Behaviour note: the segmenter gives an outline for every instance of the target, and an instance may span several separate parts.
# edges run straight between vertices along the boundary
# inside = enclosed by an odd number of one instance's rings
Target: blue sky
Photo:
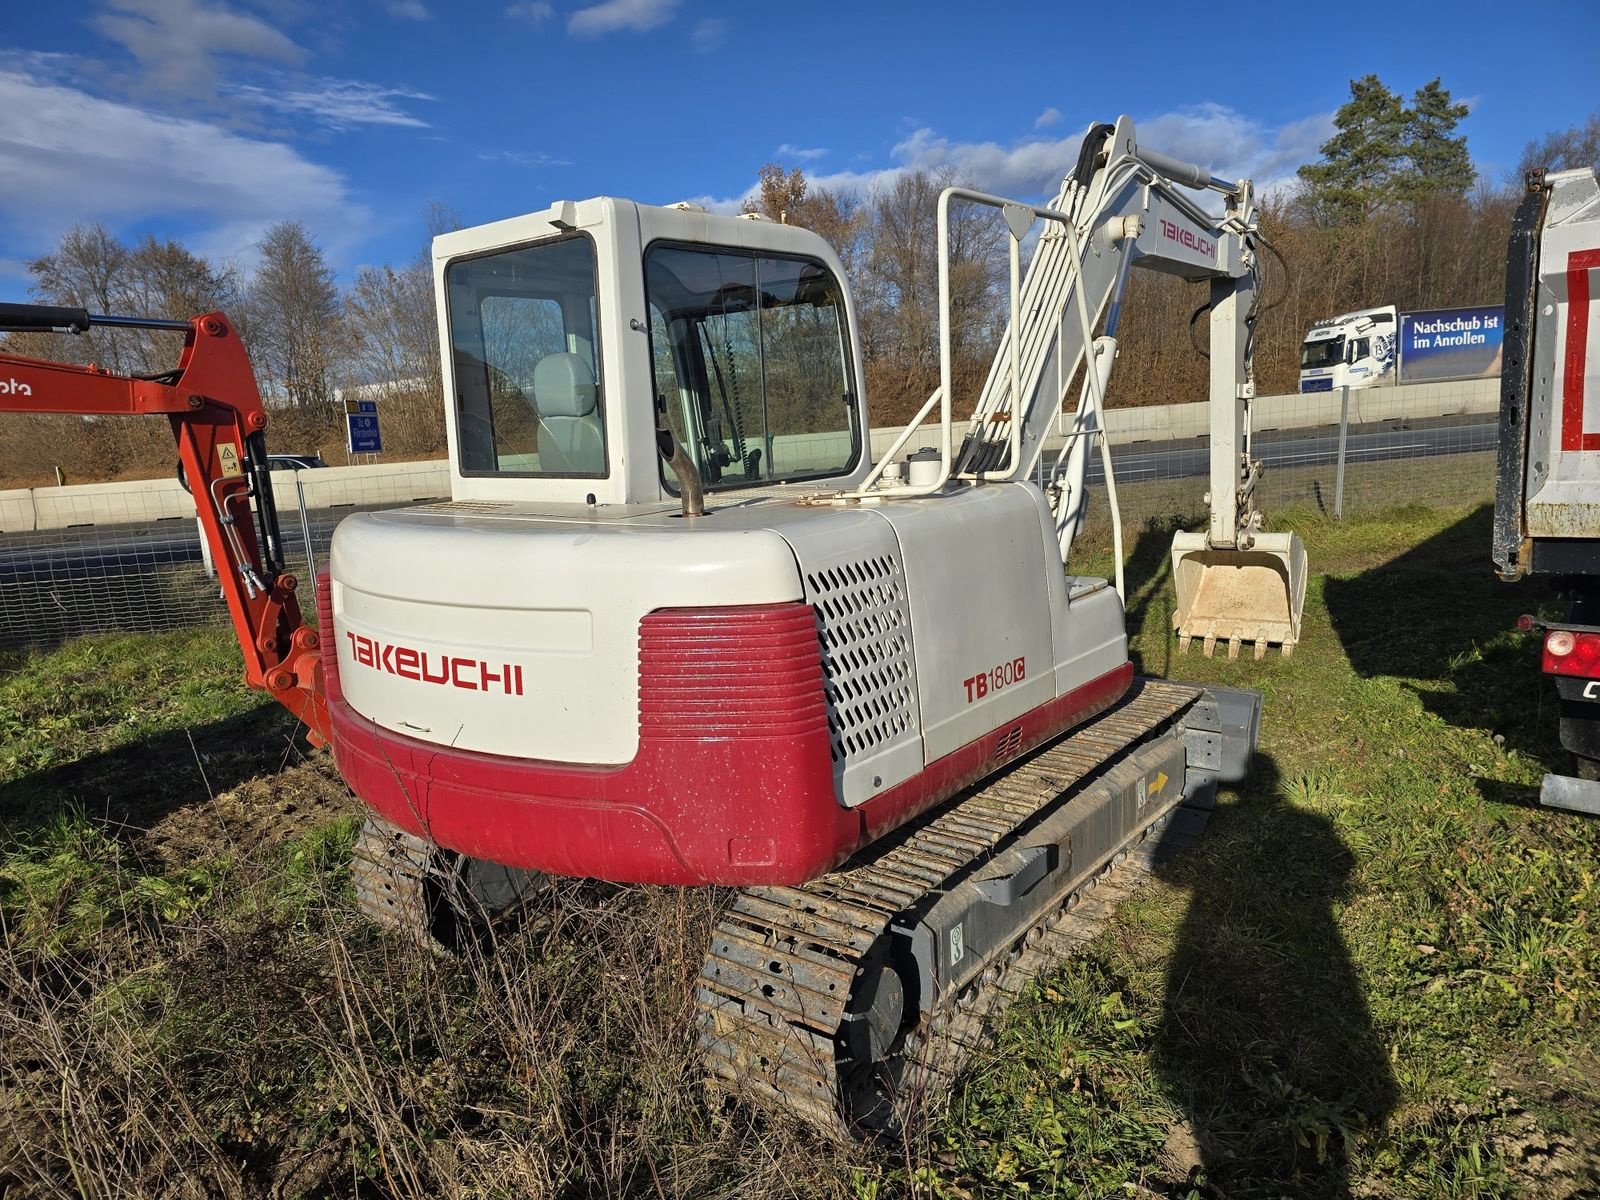
[[[0,298],[24,298],[27,259],[48,250],[72,222],[99,220],[122,236],[177,236],[204,254],[248,268],[262,229],[281,218],[304,220],[343,279],[361,265],[408,259],[423,243],[423,206],[440,200],[473,224],[603,192],[661,204],[687,198],[731,206],[753,186],[760,165],[774,159],[832,185],[867,190],[907,168],[953,166],[989,190],[1042,197],[1071,165],[1084,126],[1130,112],[1149,146],[1270,185],[1315,156],[1351,78],[1372,72],[1405,94],[1436,76],[1473,110],[1463,127],[1479,170],[1498,184],[1529,139],[1580,121],[1596,108],[1600,5],[1597,0],[1381,5],[1396,21],[1387,29],[1349,7],[1294,4],[1203,8],[1188,4],[1010,6],[963,3],[732,4],[703,0],[101,0],[65,5],[10,2],[0,22]]]

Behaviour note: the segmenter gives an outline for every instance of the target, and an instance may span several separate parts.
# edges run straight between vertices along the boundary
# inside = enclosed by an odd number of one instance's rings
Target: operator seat
[[[598,410],[598,389],[592,367],[584,357],[573,353],[556,353],[544,357],[536,364],[533,377],[534,404],[539,417],[539,452],[541,468],[546,472],[592,475],[603,475],[606,469],[601,420]]]

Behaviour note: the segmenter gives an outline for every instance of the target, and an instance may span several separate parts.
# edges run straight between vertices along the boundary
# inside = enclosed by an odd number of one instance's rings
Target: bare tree
[[[786,171],[777,163],[767,163],[760,169],[757,195],[743,203],[742,212],[761,214],[774,221],[801,226],[819,234],[831,245],[849,274],[853,274],[858,264],[861,239],[867,221],[860,204],[855,196],[818,187],[806,178],[799,167]]]
[[[1526,145],[1514,174],[1508,181],[1514,186],[1520,184],[1530,170],[1541,167],[1558,170],[1600,166],[1600,112],[1591,113],[1583,124],[1552,132]]]
[[[344,299],[344,320],[351,352],[347,382],[383,403],[387,447],[405,455],[441,451],[445,444],[441,360],[430,249],[426,244],[411,262],[399,268],[388,266],[362,269]],[[424,224],[430,237],[461,227],[459,214],[436,201],[424,209]]]
[[[904,174],[871,198],[866,252],[857,279],[864,349],[875,421],[889,423],[909,418],[938,383],[939,339],[937,204],[941,190],[955,181],[948,173],[933,175],[920,171]],[[950,225],[952,354],[958,402],[981,383],[1005,320],[999,301],[1004,259],[1003,226],[986,211],[966,204],[953,207]]]
[[[362,269],[345,298],[345,315],[351,342],[353,381],[384,406],[388,448],[405,453],[420,453],[443,447],[443,391],[430,259],[421,256],[399,270],[389,266]]]
[[[230,273],[218,270],[174,240],[158,241],[149,234],[132,249],[100,225],[80,225],[66,231],[53,251],[30,262],[33,296],[41,302],[105,313],[181,320],[205,312],[236,307],[237,289]],[[171,435],[157,423],[133,420],[35,416],[17,419],[7,429],[8,461],[0,467],[14,478],[45,478],[51,466],[62,466],[73,479],[101,479],[126,474],[150,474],[171,469]],[[0,345],[8,352],[32,358],[82,364],[93,363],[117,373],[149,374],[174,368],[183,344],[181,334],[97,326],[79,337],[34,333],[9,334]]]
[[[330,409],[333,401],[333,374],[340,338],[340,300],[331,269],[303,224],[287,220],[271,227],[258,245],[262,259],[249,284],[248,301],[252,353],[264,391],[302,409]]]

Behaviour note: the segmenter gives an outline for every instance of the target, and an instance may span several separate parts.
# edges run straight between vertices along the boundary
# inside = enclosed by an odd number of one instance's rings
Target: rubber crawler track
[[[895,1129],[920,1098],[942,1095],[969,1055],[987,1038],[991,1020],[1036,974],[1091,938],[1120,897],[1143,876],[1153,852],[1192,840],[1205,814],[1157,812],[1075,890],[994,956],[980,981],[959,995],[940,997],[932,1018],[903,1033],[888,1059],[870,1065],[854,1062],[844,1028],[855,982],[872,973],[895,916],[952,885],[1068,802],[1081,787],[1175,723],[1204,693],[1195,686],[1141,679],[1119,704],[841,867],[801,887],[754,888],[741,893],[715,931],[696,987],[701,1046],[713,1077],[761,1102],[776,1104],[819,1126],[859,1134],[863,1126]]]
[[[429,896],[429,881],[436,868],[437,852],[424,840],[369,816],[361,830],[352,854],[351,874],[359,910],[370,920],[383,927],[394,929],[423,941],[431,940],[433,932],[432,907]]]

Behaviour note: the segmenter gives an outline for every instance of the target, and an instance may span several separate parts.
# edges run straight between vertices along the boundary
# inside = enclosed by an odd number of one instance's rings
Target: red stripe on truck
[[[1589,271],[1600,268],[1600,249],[1570,252],[1567,265],[1568,307],[1563,385],[1561,449],[1565,451],[1600,450],[1600,430],[1589,432],[1584,427],[1585,385],[1590,299]]]

